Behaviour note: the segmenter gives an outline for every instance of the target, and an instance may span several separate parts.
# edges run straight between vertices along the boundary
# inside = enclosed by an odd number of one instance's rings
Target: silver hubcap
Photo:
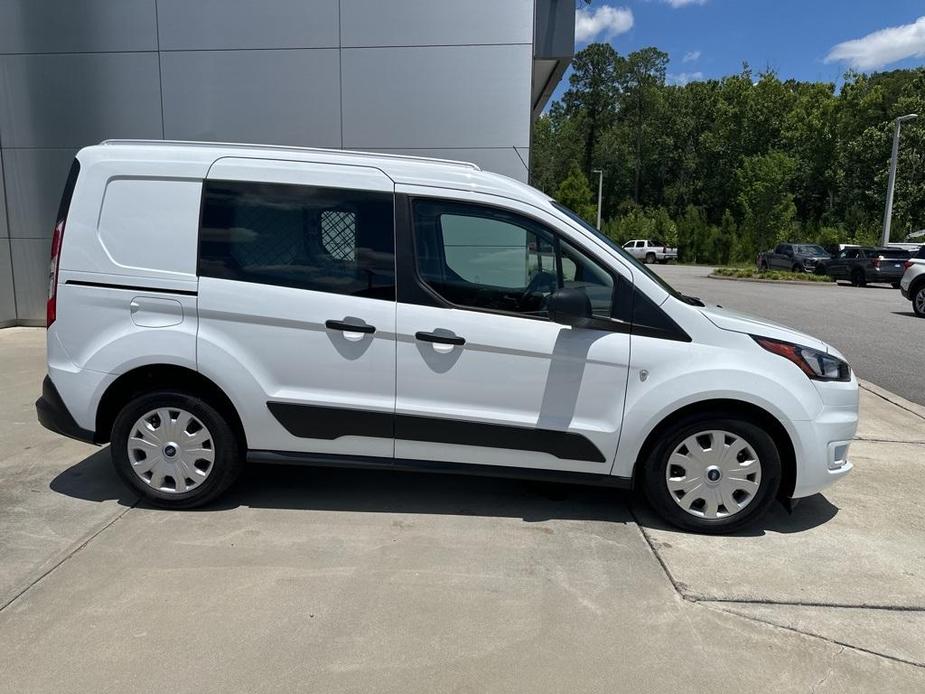
[[[925,288],[921,288],[923,289],[918,290],[915,297],[915,304],[917,309],[920,314],[925,314]]]
[[[137,420],[131,431],[127,446],[129,460],[136,475],[147,485],[162,492],[177,494],[187,492],[201,485],[212,471],[215,455],[213,440],[209,430],[193,415],[182,409],[166,407],[150,411]]]
[[[729,517],[740,512],[756,497],[761,481],[761,464],[752,446],[738,435],[723,430],[708,430],[687,437],[671,454],[666,469],[666,484],[672,499],[686,512],[698,517],[712,519]]]

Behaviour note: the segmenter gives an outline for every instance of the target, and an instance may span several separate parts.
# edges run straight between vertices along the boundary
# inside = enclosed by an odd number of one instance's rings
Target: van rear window
[[[56,219],[56,223],[66,219],[69,209],[80,170],[80,162],[75,158],[72,162],[59,205],[58,211]]]
[[[200,229],[198,272],[200,276],[388,300],[395,300],[394,219],[393,195],[385,193],[283,184],[229,181],[205,181]]]

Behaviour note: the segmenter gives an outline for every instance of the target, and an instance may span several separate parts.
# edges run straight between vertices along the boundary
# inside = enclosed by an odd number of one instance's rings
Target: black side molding
[[[585,436],[574,432],[439,418],[306,405],[291,403],[267,402],[268,409],[290,434],[302,438],[333,440],[345,436],[361,436],[447,444],[476,446],[548,453],[560,459],[605,463],[606,459],[601,451]]]
[[[634,486],[631,478],[617,477],[606,474],[586,473],[528,468],[409,459],[399,459],[363,456],[352,456],[264,450],[249,450],[246,458],[248,463],[294,465],[327,468],[356,469],[377,469],[490,477],[609,487],[621,489],[630,489]]]
[[[50,377],[46,375],[43,381],[42,395],[35,403],[38,421],[44,427],[58,434],[87,443],[96,444],[95,432],[79,427],[68,410]]]
[[[198,295],[197,290],[183,290],[118,284],[99,282],[76,280],[67,280],[64,284],[74,286],[81,286],[134,291],[143,292],[164,293],[177,295],[194,296]]]

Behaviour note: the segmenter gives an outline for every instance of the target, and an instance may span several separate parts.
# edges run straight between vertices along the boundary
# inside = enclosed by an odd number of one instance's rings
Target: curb
[[[707,277],[711,279],[746,282],[773,284],[785,284],[807,286],[807,285],[822,286],[836,286],[835,282],[810,281],[796,280],[777,280],[753,278],[749,278],[727,277],[711,273]]]
[[[865,380],[858,379],[859,387],[898,407],[911,413],[925,420],[925,406],[919,405]]]

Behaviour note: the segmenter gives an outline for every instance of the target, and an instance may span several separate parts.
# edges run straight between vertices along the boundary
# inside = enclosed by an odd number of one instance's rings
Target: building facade
[[[527,180],[532,119],[541,111],[573,55],[575,0],[117,0],[0,0],[0,325],[44,325],[50,239],[57,205],[70,162],[79,148],[111,137],[253,142],[396,152],[466,160],[521,180]]]

